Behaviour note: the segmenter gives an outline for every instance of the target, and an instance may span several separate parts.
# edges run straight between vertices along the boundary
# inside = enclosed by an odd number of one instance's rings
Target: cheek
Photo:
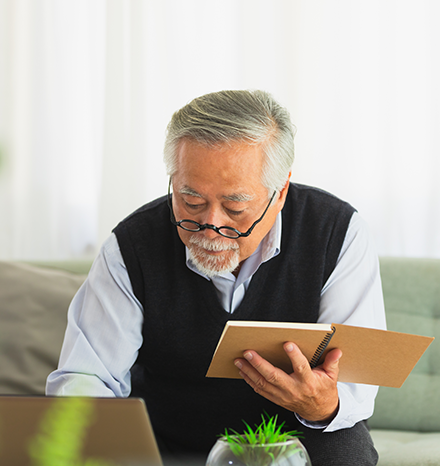
[[[255,252],[259,245],[266,235],[268,231],[261,229],[258,231],[255,229],[250,236],[246,238],[242,238],[240,244],[240,261],[243,261],[249,257]]]
[[[250,237],[246,238],[242,238],[239,242],[239,248],[240,262],[244,261],[246,259],[251,256],[258,246],[258,241],[255,245],[255,242]]]
[[[189,245],[189,240],[191,236],[194,233],[189,232],[178,227],[177,230],[179,236],[182,242],[187,246]]]

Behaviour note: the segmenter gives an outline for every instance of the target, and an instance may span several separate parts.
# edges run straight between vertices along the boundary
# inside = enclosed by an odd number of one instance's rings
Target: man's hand
[[[337,387],[337,381],[339,369],[339,360],[342,355],[341,349],[334,349],[328,353],[323,364],[312,370],[306,358],[295,343],[288,342],[284,344],[284,348],[292,363],[293,372],[289,374],[275,367],[252,350],[244,351],[244,359],[235,359],[235,364],[240,370],[240,374],[249,385],[259,394],[271,401],[287,409],[296,413],[303,418],[310,421],[330,422],[336,414],[339,402]]]

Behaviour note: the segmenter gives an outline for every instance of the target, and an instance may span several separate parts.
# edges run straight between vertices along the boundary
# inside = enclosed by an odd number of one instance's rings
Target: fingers
[[[295,376],[305,379],[312,375],[312,370],[309,362],[297,345],[291,342],[284,343],[284,349],[288,356],[292,364],[292,368]]]
[[[282,395],[282,391],[286,385],[287,381],[282,379],[289,379],[289,376],[280,369],[275,367],[253,351],[247,351],[243,354],[245,359],[238,359],[234,362],[236,366],[240,371],[241,377],[253,388],[255,392],[280,405],[279,399]]]
[[[253,374],[262,376],[269,382],[276,385],[282,377],[283,372],[280,371],[254,351],[249,350],[244,353],[244,357],[255,370]],[[284,343],[284,348],[292,364],[292,368],[296,378],[302,379],[306,381],[308,378],[313,376],[309,362],[297,345],[291,342]],[[328,352],[321,367],[332,379],[337,379],[339,371],[339,361],[342,356],[342,352],[339,348]],[[242,369],[244,361],[238,359],[235,361],[237,368]]]
[[[246,361],[239,359],[235,360],[235,365],[244,373],[253,380],[256,381],[261,378],[272,384],[277,385],[282,372],[254,351],[247,351],[243,354]],[[263,384],[262,380],[260,384]]]
[[[284,343],[284,349],[290,358],[295,375],[306,379],[312,375],[312,370],[308,361],[301,351],[298,346],[291,342]],[[334,349],[328,352],[322,365],[321,364],[321,369],[325,371],[332,379],[337,379],[339,371],[339,361],[342,355],[342,351],[339,349]]]
[[[336,411],[338,400],[337,380],[339,361],[342,354],[341,350],[333,350],[328,353],[323,364],[312,370],[307,359],[295,344],[288,342],[283,346],[292,364],[293,372],[289,374],[280,369],[275,367],[253,350],[244,351],[244,359],[234,360],[235,364],[240,370],[240,374],[243,378],[256,392],[273,402],[291,411],[296,412],[305,419],[312,421],[319,421],[330,418]]]
[[[339,372],[339,361],[342,356],[342,351],[339,349],[335,349],[328,352],[322,365],[322,369],[331,377],[337,379]]]

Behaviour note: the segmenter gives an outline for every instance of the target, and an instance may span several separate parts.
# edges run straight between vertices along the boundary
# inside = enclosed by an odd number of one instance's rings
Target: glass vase
[[[206,466],[312,466],[309,456],[305,448],[298,438],[290,438],[284,442],[279,443],[255,445],[243,444],[232,444],[223,439],[219,439],[210,451],[206,464]]]

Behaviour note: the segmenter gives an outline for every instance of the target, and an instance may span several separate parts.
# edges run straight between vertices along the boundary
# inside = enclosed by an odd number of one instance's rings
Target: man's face
[[[176,220],[190,219],[202,224],[211,224],[217,226],[229,226],[244,232],[261,216],[272,194],[260,183],[263,165],[263,153],[259,146],[238,143],[210,148],[190,140],[184,140],[180,145],[177,156],[177,171],[173,178],[173,209]],[[195,265],[203,272],[211,276],[227,271],[238,273],[241,263],[251,255],[274,224],[277,214],[283,207],[288,188],[288,183],[281,193],[276,195],[264,218],[255,228],[249,237],[234,239],[225,238],[211,229],[206,229],[199,232],[191,232],[178,228],[178,233],[183,243],[188,247]]]

